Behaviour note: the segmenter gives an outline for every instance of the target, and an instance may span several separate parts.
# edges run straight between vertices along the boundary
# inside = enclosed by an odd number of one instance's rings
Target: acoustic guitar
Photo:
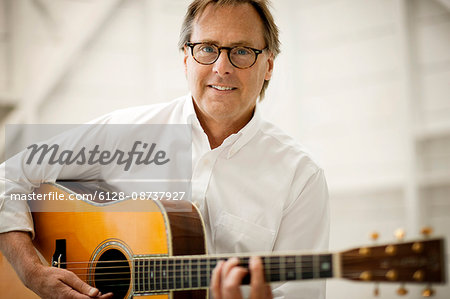
[[[135,296],[142,296],[154,299],[165,298],[207,298],[212,271],[218,262],[229,257],[224,255],[207,255],[204,229],[202,219],[196,207],[187,201],[146,200],[145,212],[135,211],[128,205],[135,205],[137,201],[123,200],[105,206],[94,201],[72,200],[61,200],[47,204],[64,205],[65,212],[33,212],[36,236],[34,245],[48,266],[64,268],[73,272],[89,284],[100,289],[102,293],[113,292],[116,298],[131,298]],[[425,239],[416,241],[364,247],[333,253],[307,254],[290,253],[261,254],[266,282],[281,282],[299,280],[342,278],[356,281],[430,284],[445,282],[444,239]],[[45,183],[36,191],[42,194],[50,194],[68,199],[71,194],[89,193],[93,190],[73,183],[60,184]],[[33,298],[32,293],[24,287],[12,282],[2,286],[2,298]],[[0,255],[0,284],[13,280],[16,275]],[[239,254],[240,266],[248,267],[249,254]],[[247,275],[243,283],[248,284],[250,279]]]

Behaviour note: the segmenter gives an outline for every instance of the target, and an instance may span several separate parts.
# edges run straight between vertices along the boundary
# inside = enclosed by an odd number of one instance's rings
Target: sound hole
[[[113,298],[125,298],[126,295],[130,286],[131,274],[130,267],[124,254],[120,251],[116,249],[109,249],[102,254],[99,259],[95,268],[95,286],[104,294],[111,292],[114,294]]]

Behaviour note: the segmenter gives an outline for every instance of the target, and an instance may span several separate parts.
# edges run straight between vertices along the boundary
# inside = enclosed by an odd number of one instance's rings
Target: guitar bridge
[[[52,261],[51,264],[53,267],[62,268],[66,269],[66,239],[57,239],[55,242],[55,251],[52,257]]]

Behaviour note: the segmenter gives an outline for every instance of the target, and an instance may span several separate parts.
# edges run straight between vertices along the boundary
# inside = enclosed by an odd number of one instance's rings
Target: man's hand
[[[46,299],[61,298],[80,299],[99,298],[103,299],[112,298],[112,293],[102,295],[98,289],[92,287],[80,279],[73,273],[67,270],[42,265],[42,264],[32,244],[29,233],[15,231],[0,234],[0,249],[16,271],[19,277],[25,285],[41,297]]]
[[[33,274],[33,278],[29,279],[27,286],[42,298],[46,298],[51,299],[55,298],[86,299],[94,298],[103,299],[112,298],[113,294],[111,293],[102,295],[100,291],[97,289],[84,282],[73,273],[68,270],[41,265],[36,268]]]
[[[232,258],[225,262],[221,260],[213,271],[211,282],[211,289],[214,299],[241,299],[242,295],[240,290],[240,286],[244,277],[248,272],[248,270],[238,266],[239,260],[236,258]],[[251,287],[250,294],[250,299],[266,299],[273,298],[270,287],[264,280],[263,268],[261,260],[259,257],[251,257],[250,260],[249,265],[251,277],[250,286]]]

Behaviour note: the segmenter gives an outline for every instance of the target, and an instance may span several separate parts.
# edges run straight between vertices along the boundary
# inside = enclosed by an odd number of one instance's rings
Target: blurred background
[[[395,242],[393,231],[401,227],[406,230],[406,238],[418,238],[421,227],[432,226],[435,234],[450,239],[450,0],[273,0],[273,12],[281,31],[282,52],[276,60],[274,75],[262,105],[264,115],[309,148],[325,170],[330,188],[332,220],[330,250],[340,250],[371,243],[368,235],[375,230],[381,234],[378,242]],[[131,106],[168,101],[187,92],[181,53],[177,48],[179,30],[189,0],[0,0],[0,116],[2,140],[6,123],[83,123],[112,110]],[[329,299],[348,298],[371,298],[374,287],[367,283],[359,284],[338,280],[329,280],[327,290]],[[380,298],[396,298],[397,285],[380,285]],[[409,291],[405,298],[421,298],[422,287],[406,285]],[[448,298],[450,286],[438,286],[436,298]],[[3,155],[5,149],[2,141],[0,149]]]

